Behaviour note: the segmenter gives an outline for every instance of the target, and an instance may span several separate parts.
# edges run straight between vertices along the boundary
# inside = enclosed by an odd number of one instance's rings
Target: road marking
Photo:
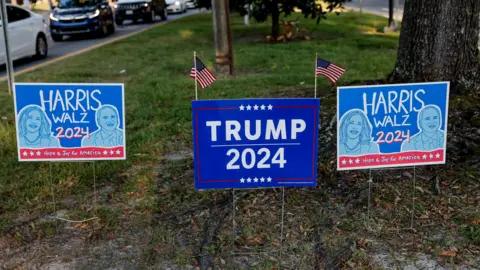
[[[129,33],[118,37],[113,38],[97,44],[95,44],[89,47],[84,48],[78,51],[69,53],[67,54],[39,64],[21,70],[14,73],[14,77],[34,70],[57,62],[66,59],[95,49],[112,43],[129,37],[151,29],[155,27],[165,25],[173,21],[178,20],[176,19],[168,21],[164,22],[155,24],[151,26]],[[7,80],[7,75],[0,77],[0,81],[4,81]],[[185,16],[177,19],[180,19],[196,13],[192,13]]]

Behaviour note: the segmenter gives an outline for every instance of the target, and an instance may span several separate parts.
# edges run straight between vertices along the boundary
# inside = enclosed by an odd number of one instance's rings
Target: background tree
[[[251,16],[258,22],[263,22],[267,20],[269,16],[271,16],[272,24],[271,33],[272,39],[276,39],[279,35],[280,28],[279,27],[280,16],[283,14],[287,16],[294,12],[294,8],[300,9],[305,18],[317,19],[317,24],[321,19],[325,19],[328,13],[343,8],[343,3],[351,0],[324,0],[320,1],[310,0],[230,0],[230,7],[231,7],[240,12],[242,16],[244,15],[249,11],[245,8],[252,5]],[[207,8],[211,8],[211,0],[197,0],[199,7]]]
[[[453,90],[464,88],[480,91],[480,77],[478,53],[478,46],[480,26],[480,0],[405,0],[404,13],[400,38],[396,65],[392,74],[394,82],[451,81]]]

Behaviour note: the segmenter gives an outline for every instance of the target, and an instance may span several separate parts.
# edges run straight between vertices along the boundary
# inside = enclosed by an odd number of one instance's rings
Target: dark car
[[[167,19],[167,13],[166,4],[165,0],[120,0],[114,5],[115,9],[115,22],[119,25],[123,24],[123,20],[132,20],[135,24],[139,19],[150,23],[155,22],[157,15],[159,15],[163,21]]]
[[[102,37],[112,33],[115,31],[114,20],[114,12],[106,0],[60,0],[58,6],[54,8],[52,13],[50,15],[50,28],[52,39],[55,41],[62,41],[64,35],[70,35],[87,34]]]

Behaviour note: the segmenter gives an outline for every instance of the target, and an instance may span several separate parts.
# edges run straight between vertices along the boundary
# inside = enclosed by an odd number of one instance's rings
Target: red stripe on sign
[[[356,168],[354,169],[365,168],[384,167],[407,166],[437,164],[441,164],[445,163],[445,157],[443,148],[438,150],[430,151],[412,151],[400,153],[384,154],[372,154],[357,156],[338,156],[338,168],[343,169]]]
[[[90,159],[94,160],[102,160],[125,159],[125,148],[122,146],[118,147],[87,147],[65,148],[57,147],[59,148],[44,148],[40,149],[32,148],[20,148],[19,150],[20,160],[44,160],[86,160]]]

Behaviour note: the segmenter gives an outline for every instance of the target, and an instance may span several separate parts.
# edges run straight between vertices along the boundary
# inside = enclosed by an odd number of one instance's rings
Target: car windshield
[[[92,6],[98,4],[102,2],[102,0],[60,0],[58,7],[61,8],[69,8],[80,7]]]

